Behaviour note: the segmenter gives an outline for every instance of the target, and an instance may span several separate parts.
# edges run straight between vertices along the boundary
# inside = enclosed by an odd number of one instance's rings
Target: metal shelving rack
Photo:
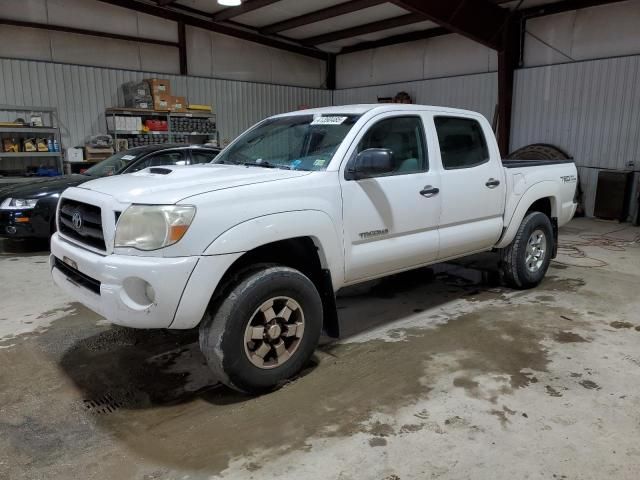
[[[61,175],[63,171],[63,157],[60,130],[58,126],[58,118],[57,109],[52,107],[0,105],[0,121],[7,122],[15,120],[15,117],[23,117],[25,121],[29,121],[31,114],[37,114],[48,115],[48,126],[39,127],[25,126],[0,126],[0,174],[16,175],[27,174],[26,168],[38,166],[44,159],[52,160]],[[22,140],[31,136],[41,136],[52,137],[58,142],[60,152],[5,152],[1,141],[9,136]],[[7,165],[7,160],[14,160],[11,165]],[[22,112],[21,116],[18,112]]]
[[[168,131],[150,131],[109,129],[107,124],[107,130],[114,138],[114,146],[118,144],[118,138],[136,136],[167,136],[167,143],[192,143],[190,142],[180,142],[176,141],[176,137],[192,137],[195,141],[199,136],[203,141],[209,138],[214,138],[219,145],[219,139],[216,118],[216,114],[204,112],[180,112],[160,111],[144,109],[128,108],[108,108],[105,112],[105,118],[112,117],[114,127],[116,123],[115,116],[135,116],[151,118],[166,119],[168,126]],[[210,132],[176,132],[172,130],[172,118],[186,118],[207,119],[215,124],[215,129]]]

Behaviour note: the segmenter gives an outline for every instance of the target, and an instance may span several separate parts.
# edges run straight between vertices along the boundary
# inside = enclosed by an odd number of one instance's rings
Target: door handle
[[[487,187],[492,189],[500,185],[500,181],[496,179],[492,178],[490,178],[485,184]]]
[[[430,185],[426,185],[419,193],[422,195],[428,198],[429,198],[439,193],[439,188],[433,187]]]

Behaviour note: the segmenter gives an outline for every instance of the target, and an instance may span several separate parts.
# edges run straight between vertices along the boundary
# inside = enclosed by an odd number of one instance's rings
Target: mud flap
[[[326,335],[333,338],[339,338],[340,334],[340,329],[337,308],[336,299],[332,283],[330,271],[325,269],[326,270],[322,270],[322,280],[321,296],[323,307],[324,318],[323,321],[323,330]]]
[[[558,251],[558,221],[557,217],[552,217],[551,220],[553,235],[554,244],[553,245],[552,255],[551,258],[556,258]]]

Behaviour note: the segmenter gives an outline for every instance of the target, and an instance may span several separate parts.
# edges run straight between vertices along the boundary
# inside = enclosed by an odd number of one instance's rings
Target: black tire
[[[200,325],[199,334],[200,347],[210,367],[221,382],[231,388],[248,394],[259,394],[272,390],[301,371],[312,355],[319,341],[323,320],[323,310],[320,295],[311,280],[297,270],[282,266],[270,266],[256,270],[250,270],[241,275],[229,289],[228,294],[210,309]],[[245,330],[260,306],[265,302],[276,297],[288,297],[296,301],[304,315],[304,331],[295,350],[288,359],[281,364],[266,370],[253,364],[245,350]]]
[[[532,212],[527,214],[521,223],[514,239],[511,244],[500,251],[501,257],[501,267],[504,279],[509,286],[519,289],[526,289],[536,287],[543,279],[549,266],[554,246],[553,228],[548,216],[540,212]],[[540,267],[535,271],[531,271],[527,266],[527,245],[533,233],[538,230],[542,231],[545,237],[544,254]]]
[[[507,157],[507,159],[524,160],[547,160],[570,159],[571,157],[565,152],[555,145],[545,144],[532,144],[523,147],[511,153]]]

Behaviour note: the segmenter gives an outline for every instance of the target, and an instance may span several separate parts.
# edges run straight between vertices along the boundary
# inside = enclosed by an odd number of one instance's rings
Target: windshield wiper
[[[247,162],[241,163],[242,165],[249,166],[253,166],[267,168],[277,168],[282,169],[291,170],[291,167],[286,165],[282,165],[276,164],[266,161],[261,161],[263,162]]]

